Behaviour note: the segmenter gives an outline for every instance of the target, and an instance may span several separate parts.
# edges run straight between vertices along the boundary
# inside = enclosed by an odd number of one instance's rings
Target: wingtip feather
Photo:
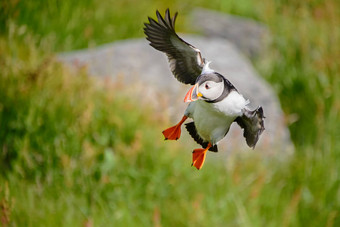
[[[176,12],[173,17],[172,20],[172,27],[175,31],[175,24],[178,13],[179,12]]]

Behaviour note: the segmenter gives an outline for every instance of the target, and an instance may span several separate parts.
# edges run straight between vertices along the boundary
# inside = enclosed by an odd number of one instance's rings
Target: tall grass
[[[323,1],[227,1],[167,2],[150,0],[141,2],[131,1],[28,1],[1,1],[0,6],[0,32],[0,221],[2,225],[23,226],[105,226],[109,225],[128,226],[198,226],[340,226],[340,139],[339,48],[340,19],[339,2],[335,0]],[[155,112],[151,106],[141,105],[139,100],[128,91],[126,86],[108,81],[101,82],[88,77],[85,67],[72,72],[54,59],[54,52],[89,47],[117,39],[142,36],[142,23],[148,15],[153,15],[156,8],[163,10],[167,7],[179,11],[185,20],[193,5],[203,6],[258,19],[267,24],[273,35],[272,49],[254,63],[259,71],[274,87],[279,95],[296,148],[295,154],[287,160],[282,160],[280,155],[267,157],[255,152],[240,153],[221,162],[215,162],[209,156],[206,164],[200,172],[190,167],[191,150],[182,143],[163,143],[160,131],[169,124],[163,114]],[[178,23],[178,30],[189,31],[186,23]]]
[[[340,21],[340,3],[337,1],[302,1],[304,2],[277,6],[273,9],[268,9],[264,15],[265,21],[272,29],[275,35],[273,45],[276,50],[273,53],[275,61],[271,63],[270,70],[264,73],[267,77],[275,86],[279,94],[285,112],[293,118],[291,122],[291,131],[292,137],[297,145],[311,144],[323,148],[334,150],[336,147],[327,147],[328,145],[337,143],[334,139],[338,139],[340,134],[339,115],[339,101],[340,93],[338,88],[340,84],[340,65],[338,60],[340,56],[340,29],[337,25]]]

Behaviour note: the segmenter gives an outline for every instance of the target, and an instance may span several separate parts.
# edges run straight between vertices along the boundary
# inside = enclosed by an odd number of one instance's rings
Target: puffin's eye
[[[211,87],[207,84],[205,84],[205,88],[208,89]]]

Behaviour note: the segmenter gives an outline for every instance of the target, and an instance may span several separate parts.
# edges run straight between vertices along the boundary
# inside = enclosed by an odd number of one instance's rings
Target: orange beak
[[[184,102],[190,102],[198,100],[198,98],[202,96],[203,95],[199,92],[198,91],[198,84],[195,84],[187,93],[184,99]]]

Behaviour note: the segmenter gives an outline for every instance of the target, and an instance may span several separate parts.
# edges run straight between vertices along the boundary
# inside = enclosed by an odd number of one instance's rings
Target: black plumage
[[[244,110],[244,112],[242,116],[236,118],[234,121],[238,123],[240,127],[244,129],[243,135],[245,138],[248,146],[253,148],[254,149],[259,137],[264,130],[264,118],[263,109],[262,107],[258,107],[258,108],[252,111],[248,110]]]
[[[149,23],[144,23],[144,33],[147,35],[146,40],[150,41],[150,45],[156,49],[163,52],[167,55],[170,65],[171,70],[177,80],[183,83],[188,84],[194,85],[197,78],[200,75],[204,65],[204,61],[199,50],[190,44],[181,39],[175,32],[175,24],[177,13],[171,18],[169,9],[167,9],[164,18],[160,15],[159,11],[156,11],[158,22],[152,18],[148,17]]]

